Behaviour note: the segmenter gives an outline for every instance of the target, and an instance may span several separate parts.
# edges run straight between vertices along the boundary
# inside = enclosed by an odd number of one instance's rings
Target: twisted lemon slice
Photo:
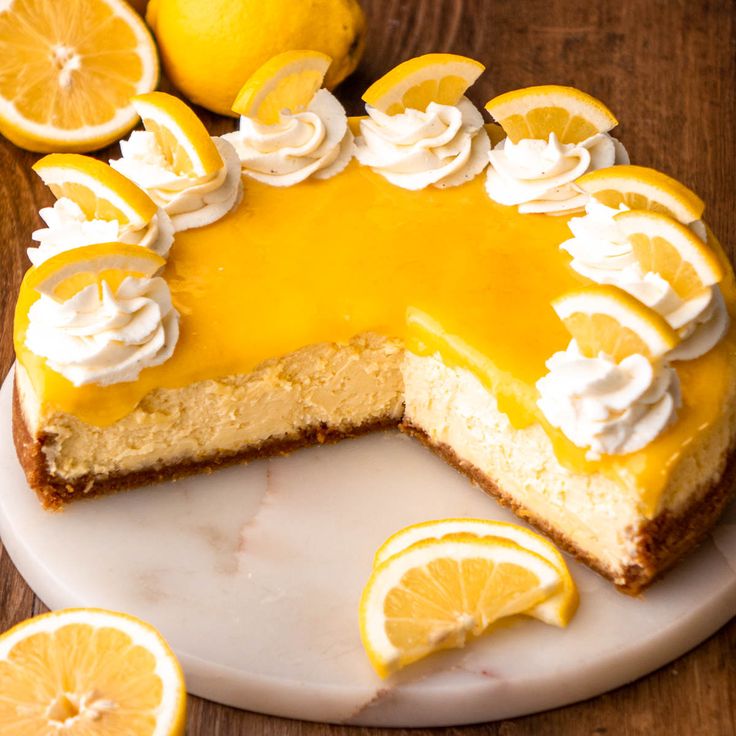
[[[554,132],[561,143],[579,143],[598,133],[607,132],[617,125],[617,120],[608,108],[597,99],[575,88],[555,85],[548,85],[525,88],[502,94],[490,100],[485,106],[488,111],[502,127],[512,142],[516,143],[523,139],[547,139]]]
[[[152,626],[128,615],[96,609],[81,608],[63,610],[39,616],[21,623],[0,636],[0,722],[3,734],[63,734],[67,736],[177,736],[185,731],[186,699],[185,684],[180,665],[167,643]]]
[[[329,56],[320,52],[304,50],[293,50],[276,55],[255,71],[240,90],[232,106],[234,112],[247,117],[255,118],[264,124],[277,124],[281,112],[285,110],[296,112],[303,111],[321,87],[332,60]]]
[[[451,54],[438,53],[419,56],[399,64],[369,87],[361,98],[368,104],[389,115],[399,114],[408,108],[424,111],[431,102],[447,105],[456,105],[465,92],[477,79],[485,68],[483,64],[467,57]]]
[[[630,241],[633,252],[643,271],[659,274],[681,298],[687,300],[703,292],[707,287],[717,284],[723,277],[723,269],[715,252],[710,248],[687,227],[667,215],[645,210],[632,210],[616,215],[615,220]]]
[[[152,92],[134,97],[133,104],[147,130],[154,133],[157,141],[167,161],[176,173],[195,177],[213,175],[223,167],[223,161],[206,128],[194,112],[180,99],[162,92]]]
[[[481,537],[494,537],[506,539],[544,558],[557,569],[562,583],[560,591],[524,613],[550,624],[562,627],[567,626],[577,607],[579,599],[577,589],[562,556],[555,546],[546,539],[524,527],[515,524],[484,519],[468,518],[451,518],[420,523],[404,528],[389,538],[378,550],[374,559],[374,567],[378,566],[394,555],[418,542],[428,539],[441,539],[448,535],[460,533],[472,534]]]
[[[679,343],[678,335],[661,316],[618,287],[607,285],[590,287],[563,295],[552,302],[552,306],[576,342],[582,353],[588,357],[597,357],[601,352],[618,362],[633,354],[641,354],[651,360],[659,359]]]
[[[695,193],[673,178],[651,168],[633,165],[618,165],[588,173],[576,180],[575,185],[603,204],[616,209],[622,204],[633,210],[649,210],[671,216],[685,224],[701,219],[705,204]]]
[[[383,677],[436,651],[464,646],[468,639],[479,636],[499,618],[526,612],[558,592],[563,586],[559,570],[547,560],[507,539],[460,533],[419,541],[385,560],[374,569],[363,593],[360,606],[360,625],[362,641],[374,669]]]

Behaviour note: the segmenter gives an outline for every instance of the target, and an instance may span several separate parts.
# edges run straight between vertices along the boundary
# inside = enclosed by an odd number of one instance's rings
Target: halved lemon
[[[65,301],[90,284],[106,281],[114,291],[123,279],[129,276],[138,278],[154,276],[166,263],[165,259],[149,250],[135,245],[116,243],[105,243],[86,246],[62,252],[28,271],[23,283],[23,289],[33,289],[58,301]]]
[[[677,345],[679,341],[678,335],[661,316],[618,287],[606,285],[590,287],[563,295],[552,302],[553,308],[577,343],[582,353],[588,357],[597,357],[601,352],[618,362],[632,354],[641,354],[653,361],[660,358]]]
[[[105,146],[121,137],[134,126],[139,118],[129,98],[156,88],[159,72],[158,57],[154,43],[142,19],[122,0],[76,0],[72,3],[34,0],[14,0],[0,3],[0,131],[15,144],[32,151],[91,151]]]
[[[375,671],[383,677],[436,651],[464,646],[468,639],[479,636],[495,621],[503,617],[526,612],[560,590],[562,583],[558,570],[546,559],[508,540],[495,537],[479,537],[473,534],[451,534],[439,539],[427,539],[418,542],[390,557],[375,567],[363,592],[360,605],[360,627],[363,644]]]
[[[604,104],[590,95],[572,87],[553,85],[544,85],[525,88],[505,93],[490,100],[484,107],[503,128],[510,140],[515,143],[523,139],[547,139],[554,132],[561,143],[578,143],[598,133],[607,132],[617,125],[617,120]]]
[[[82,210],[88,219],[118,220],[123,226],[130,226],[135,229],[146,226],[157,212],[157,206],[145,191],[107,164],[90,157],[77,154],[50,154],[41,159],[32,167],[57,198],[66,197],[74,201]]]
[[[305,50],[293,50],[276,55],[256,70],[240,90],[232,106],[233,111],[244,116],[258,119],[263,124],[277,124],[281,112],[288,110],[293,113],[304,110],[321,87],[332,60],[329,56],[320,52]]]
[[[362,99],[371,106],[389,115],[399,114],[408,108],[424,111],[431,102],[447,105],[456,105],[465,92],[477,79],[485,68],[483,64],[467,57],[452,54],[438,53],[419,56],[399,64],[369,87],[363,95]]]
[[[630,242],[633,252],[643,271],[656,273],[669,283],[680,298],[687,300],[701,293],[708,287],[718,283],[723,277],[723,269],[716,253],[710,248],[687,227],[669,216],[660,213],[643,210],[632,210],[615,215],[615,220]]]
[[[623,203],[632,210],[648,210],[665,214],[673,217],[683,224],[688,224],[701,218],[705,206],[703,201],[692,191],[675,179],[652,168],[633,165],[618,165],[589,172],[576,180],[575,185],[603,204],[616,209]]]
[[[418,542],[428,539],[441,539],[447,535],[460,533],[471,534],[481,537],[493,537],[506,539],[544,558],[556,568],[562,581],[560,591],[527,611],[527,615],[537,618],[549,624],[563,627],[567,625],[577,609],[579,598],[577,590],[563,557],[553,544],[541,536],[524,527],[515,524],[484,519],[470,518],[452,518],[424,522],[406,527],[393,535],[379,548],[374,559],[374,567],[381,564],[391,557]]]
[[[186,693],[182,670],[168,644],[152,626],[132,616],[98,609],[62,609],[24,621],[0,636],[0,722],[6,735],[59,734],[71,736],[177,736],[185,731]]]
[[[133,97],[133,104],[147,130],[154,133],[166,159],[176,173],[195,177],[212,175],[222,168],[223,160],[204,125],[191,108],[178,98],[164,92],[153,92]]]

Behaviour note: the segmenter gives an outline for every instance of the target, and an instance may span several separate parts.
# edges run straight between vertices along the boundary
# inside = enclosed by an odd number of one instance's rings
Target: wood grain
[[[402,59],[430,51],[450,51],[475,57],[487,64],[487,72],[469,94],[479,104],[496,93],[522,86],[544,83],[572,84],[603,98],[620,117],[619,133],[636,163],[658,167],[687,183],[708,202],[707,218],[733,258],[736,241],[736,166],[736,4],[731,0],[598,0],[363,0],[369,19],[368,49],[359,70],[337,92],[352,114],[361,111],[360,95],[369,83]],[[640,681],[590,701],[538,715],[474,727],[445,729],[446,733],[491,736],[528,736],[602,734],[631,736],[641,734],[732,736],[736,733],[736,620],[729,624],[694,651]],[[20,150],[0,137],[0,375],[5,376],[12,362],[12,313],[19,282],[27,264],[24,252],[32,230],[40,224],[36,212],[52,199],[29,167],[39,157]],[[357,736],[370,730],[296,722],[243,712],[190,698],[189,734],[212,736],[247,734],[254,736]],[[0,546],[0,631],[43,609]],[[199,111],[216,133],[231,129],[234,123]],[[115,152],[114,147],[99,154],[105,159]],[[385,731],[400,736],[408,731]],[[417,736],[437,731],[416,731]]]

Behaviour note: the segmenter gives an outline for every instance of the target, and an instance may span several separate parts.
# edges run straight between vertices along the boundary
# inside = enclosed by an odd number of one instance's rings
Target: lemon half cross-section
[[[222,158],[204,125],[191,108],[178,98],[163,92],[152,92],[133,97],[133,105],[140,116],[146,129],[155,134],[158,143],[167,161],[176,173],[194,177],[209,176],[219,171],[223,166]]]
[[[660,315],[618,287],[607,285],[596,285],[562,295],[552,302],[552,306],[576,342],[582,353],[588,357],[596,357],[601,353],[618,362],[633,354],[641,354],[653,361],[659,359],[676,346],[679,341],[678,335]]]
[[[255,71],[240,90],[232,106],[234,112],[247,117],[255,118],[264,124],[278,123],[281,112],[287,110],[293,113],[303,111],[323,84],[324,79],[332,60],[328,55],[319,52],[306,50],[294,50],[282,53],[272,58]]]
[[[466,533],[482,537],[495,537],[509,540],[547,560],[555,567],[560,575],[561,585],[559,592],[528,610],[526,614],[552,625],[563,627],[567,625],[577,609],[579,598],[577,590],[563,557],[554,545],[543,537],[520,525],[492,520],[473,518],[450,518],[424,522],[406,527],[394,534],[380,547],[375,556],[374,567],[379,565],[394,555],[416,543],[428,539],[440,539],[450,534]]]
[[[672,216],[684,225],[700,219],[705,207],[704,202],[691,190],[670,176],[651,168],[633,165],[618,165],[589,172],[576,180],[575,185],[603,204],[616,209],[622,204],[633,210],[649,210]]]
[[[632,210],[615,215],[616,223],[626,235],[642,271],[656,273],[667,281],[680,298],[686,300],[701,294],[705,289],[718,283],[723,277],[723,269],[717,254],[686,226],[664,214],[643,210]]]
[[[88,151],[100,148],[118,139],[134,126],[138,117],[130,99],[133,95],[147,92],[155,88],[158,78],[158,57],[154,43],[143,21],[124,0],[45,0],[14,0],[0,3],[0,132],[21,147],[40,152],[63,151]]]
[[[617,125],[617,120],[608,108],[594,97],[575,88],[555,85],[543,85],[516,90],[502,94],[490,100],[484,107],[502,127],[511,141],[517,143],[523,139],[548,139],[553,132],[561,143],[579,143],[598,133],[607,132]]]
[[[30,736],[34,734],[57,734],[67,736],[178,736],[185,730],[186,692],[181,668],[169,646],[152,626],[128,615],[96,609],[67,609],[36,617],[21,623],[0,636],[0,729],[5,736]]]
[[[472,534],[449,534],[440,539],[425,539],[409,546],[375,567],[362,595],[360,606],[361,637],[371,663],[378,674],[383,677],[436,651],[464,646],[468,640],[481,634],[495,621],[504,617],[526,612],[559,591],[562,585],[559,571],[549,561],[509,540],[496,537],[482,537]]]
[[[61,302],[65,301],[87,286],[104,281],[115,291],[124,278],[131,276],[137,278],[153,276],[167,263],[162,257],[140,246],[118,243],[107,243],[85,246],[60,253],[28,271],[23,282],[22,291],[34,290]]]
[[[49,154],[34,164],[33,169],[58,198],[65,197],[74,201],[82,210],[88,219],[118,220],[122,227],[129,226],[136,229],[146,226],[157,212],[157,206],[145,191],[107,164],[90,157],[77,154]]]
[[[408,108],[424,111],[431,102],[447,105],[456,105],[465,92],[477,79],[485,69],[483,64],[467,57],[451,54],[438,53],[419,56],[399,64],[369,87],[361,98],[369,105],[389,115],[399,114]]]

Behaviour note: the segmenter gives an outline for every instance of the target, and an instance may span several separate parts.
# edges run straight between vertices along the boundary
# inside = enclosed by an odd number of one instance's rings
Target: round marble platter
[[[514,520],[511,514],[414,441],[393,432],[301,451],[289,456],[71,505],[61,513],[44,512],[26,483],[11,438],[11,374],[0,391],[0,537],[21,574],[48,607],[94,606],[124,611],[152,622],[166,636],[184,665],[189,692],[221,703],[280,716],[361,725],[404,726],[444,726],[507,718],[555,707],[599,694],[650,672],[701,642],[736,614],[736,503],[705,543],[681,565],[638,599],[625,596],[573,559],[569,563],[581,595],[580,611],[564,631],[523,617],[509,621],[463,650],[434,656],[383,682],[372,672],[359,640],[357,613],[360,594],[370,572],[373,553],[385,538],[405,525],[434,518],[468,516]]]

